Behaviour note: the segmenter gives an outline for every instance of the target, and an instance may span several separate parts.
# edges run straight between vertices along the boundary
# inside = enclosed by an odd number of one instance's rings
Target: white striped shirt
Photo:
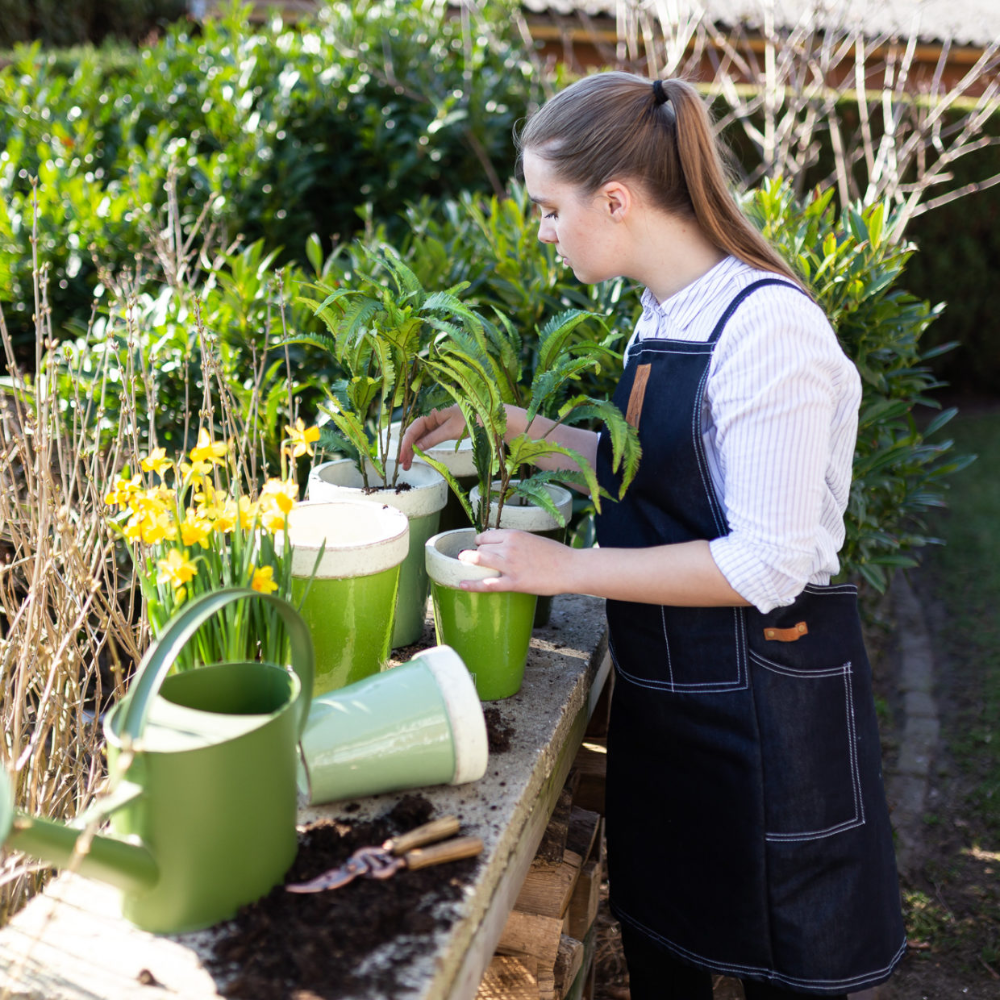
[[[791,603],[807,583],[826,584],[839,570],[838,552],[845,537],[843,515],[849,495],[861,392],[860,378],[821,309],[797,289],[769,285],[749,295],[730,318],[712,356],[703,404],[703,434],[713,485],[727,516],[731,533],[710,542],[711,555],[733,589],[763,612]],[[647,288],[642,296],[643,312],[629,345],[648,337],[705,342],[735,294],[755,280],[774,276],[728,256],[709,272],[660,304]]]

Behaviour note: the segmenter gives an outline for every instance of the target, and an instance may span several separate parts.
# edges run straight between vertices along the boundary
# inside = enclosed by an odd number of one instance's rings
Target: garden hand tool
[[[483,844],[478,837],[465,837],[448,840],[458,832],[460,823],[455,816],[447,816],[420,826],[406,834],[386,840],[381,846],[363,847],[355,851],[344,864],[330,870],[307,882],[287,885],[287,891],[298,893],[312,893],[342,887],[358,876],[381,880],[388,878],[403,868],[415,869],[476,856],[482,852]],[[422,849],[431,844],[438,846]]]

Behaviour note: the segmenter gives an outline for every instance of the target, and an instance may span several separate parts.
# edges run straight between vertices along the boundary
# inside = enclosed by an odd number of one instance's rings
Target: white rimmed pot
[[[319,464],[308,474],[307,495],[310,500],[324,501],[348,498],[352,500],[390,506],[403,512],[410,522],[409,551],[401,569],[391,646],[395,648],[412,644],[420,639],[425,624],[428,589],[423,547],[427,539],[438,532],[441,512],[447,502],[449,490],[444,478],[428,465],[414,463],[408,471],[400,470],[396,488],[381,488],[366,494],[361,473],[351,458]],[[396,461],[390,459],[386,464],[387,477],[391,480]],[[369,465],[369,484],[381,481]]]
[[[546,490],[564,519],[563,525],[547,510],[523,498],[516,496],[505,502],[500,513],[500,527],[531,532],[565,543],[569,523],[572,513],[573,497],[570,490],[555,484],[546,484]],[[551,614],[552,596],[541,596],[537,602],[534,624],[537,628],[547,624]],[[479,505],[480,490],[476,485],[470,492],[470,501],[474,510]],[[497,503],[492,499],[488,520],[489,525],[495,525]],[[499,490],[499,482],[493,482],[493,487]]]
[[[462,549],[475,548],[475,528],[463,528],[440,533],[429,539],[425,545],[427,571],[431,581],[431,592],[437,642],[453,647],[464,662],[473,679],[479,699],[489,701],[510,697],[520,689],[529,648],[537,599],[534,595],[506,592],[475,593],[460,589],[462,580],[481,579],[498,575],[497,570],[466,564],[457,558]]]
[[[400,570],[409,550],[409,522],[406,515],[394,508],[358,501],[343,500],[334,502],[305,501],[293,508],[288,517],[289,540],[292,546],[292,597],[311,631],[316,655],[316,667],[313,697],[379,672],[389,656]],[[284,543],[280,532],[274,537],[278,547]]]
[[[488,757],[487,731],[480,701],[469,673],[458,653],[446,646],[438,646],[417,653],[409,662],[313,700],[301,741],[302,751],[298,781],[301,794],[312,804],[442,784],[460,784],[477,780],[485,773]]]
[[[466,493],[477,483],[477,475],[473,454],[471,437],[467,436],[458,441],[452,439],[437,444],[426,450],[428,456],[444,465]],[[472,526],[468,516],[457,497],[449,489],[446,505],[441,511],[438,531],[444,531]],[[397,454],[399,422],[391,424],[388,454],[393,455]],[[414,462],[421,462],[418,456]]]

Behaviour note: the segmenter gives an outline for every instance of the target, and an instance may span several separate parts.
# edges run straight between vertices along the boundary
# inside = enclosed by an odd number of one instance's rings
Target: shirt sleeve
[[[718,344],[706,388],[702,430],[713,442],[730,533],[709,543],[713,559],[732,587],[762,612],[791,603],[811,578],[840,569],[837,554],[844,538],[843,514],[849,493],[861,389],[857,371],[842,350],[821,309],[797,291],[783,289],[767,296],[751,296],[731,319]]]

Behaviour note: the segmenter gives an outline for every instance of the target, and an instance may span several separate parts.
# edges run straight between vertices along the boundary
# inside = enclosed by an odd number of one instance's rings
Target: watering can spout
[[[159,869],[151,853],[146,847],[103,835],[94,835],[87,848],[85,831],[41,818],[18,814],[13,819],[6,846],[40,859],[60,868],[70,868],[82,875],[111,885],[125,892],[138,893],[152,888],[159,880]]]

